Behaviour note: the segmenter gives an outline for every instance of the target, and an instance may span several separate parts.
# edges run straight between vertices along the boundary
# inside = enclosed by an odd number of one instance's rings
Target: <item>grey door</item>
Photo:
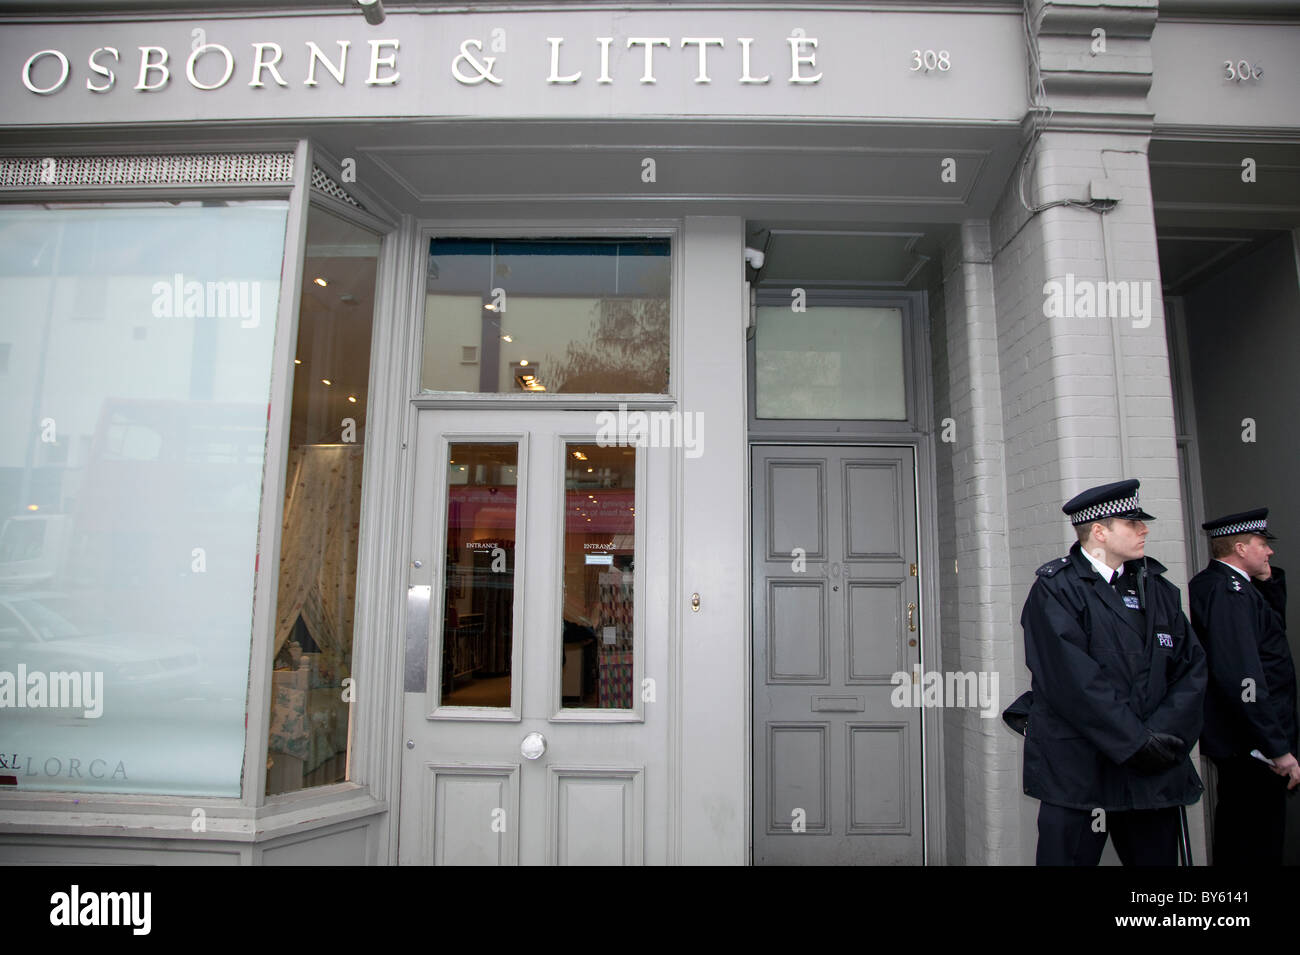
[[[920,709],[892,706],[893,676],[920,662],[914,451],[909,448],[756,446],[752,449],[753,509],[753,670],[754,864],[920,864],[923,860]]]

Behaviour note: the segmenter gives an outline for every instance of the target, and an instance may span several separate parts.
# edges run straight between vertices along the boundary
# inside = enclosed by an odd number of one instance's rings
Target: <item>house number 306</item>
[[[1224,61],[1225,79],[1240,82],[1254,80],[1259,80],[1262,76],[1262,67],[1258,66],[1253,67],[1245,60],[1235,61]]]
[[[938,51],[930,50],[913,50],[911,54],[913,58],[913,64],[910,71],[920,71],[929,72],[933,70],[948,71],[951,67],[949,51],[945,50]]]

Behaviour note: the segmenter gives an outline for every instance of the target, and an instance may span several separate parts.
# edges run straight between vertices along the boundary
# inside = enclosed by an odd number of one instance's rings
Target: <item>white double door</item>
[[[668,774],[669,661],[672,449],[610,445],[599,411],[419,411],[409,565],[399,846],[401,864],[638,864],[666,862]]]

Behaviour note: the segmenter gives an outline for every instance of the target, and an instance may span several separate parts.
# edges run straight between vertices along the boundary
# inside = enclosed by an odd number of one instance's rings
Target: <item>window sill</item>
[[[372,797],[365,786],[349,783],[275,797],[264,807],[245,807],[236,800],[181,797],[138,797],[114,794],[10,793],[0,794],[0,838],[11,835],[66,835],[172,839],[215,842],[258,843],[388,811],[387,804]],[[202,832],[193,829],[200,817],[203,823]],[[194,815],[201,808],[203,816]]]

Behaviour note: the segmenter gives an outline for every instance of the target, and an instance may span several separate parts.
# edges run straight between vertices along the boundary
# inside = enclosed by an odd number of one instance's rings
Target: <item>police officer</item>
[[[1300,786],[1300,766],[1297,762],[1296,676],[1285,630],[1285,595],[1280,570],[1270,566],[1272,536],[1267,529],[1267,508],[1224,516],[1202,525],[1209,535],[1213,560],[1188,584],[1193,625],[1207,654],[1210,676],[1200,750],[1214,761],[1218,776],[1213,847],[1215,865],[1280,865],[1282,861],[1287,791]]]
[[[1183,613],[1178,589],[1162,577],[1165,567],[1144,554],[1149,516],[1138,504],[1138,480],[1127,480],[1085,490],[1062,507],[1079,537],[1066,556],[1040,566],[1021,615],[1032,694],[1025,737],[1024,792],[1039,799],[1037,865],[1097,865],[1109,834],[1124,865],[1174,865],[1177,860],[1181,807],[1198,801],[1203,788],[1188,755],[1201,731],[1207,674],[1204,654]]]

